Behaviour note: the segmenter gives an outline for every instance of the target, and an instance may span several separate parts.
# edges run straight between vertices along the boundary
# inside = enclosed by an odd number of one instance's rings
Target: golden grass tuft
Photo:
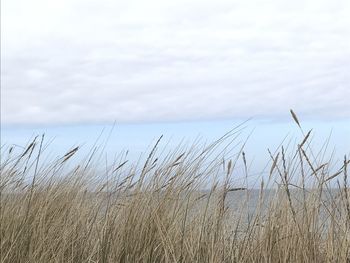
[[[248,189],[244,182],[250,176],[246,156],[241,147],[235,154],[228,150],[238,135],[238,130],[233,130],[208,146],[197,142],[189,147],[180,146],[168,154],[158,155],[159,139],[142,165],[129,162],[124,155],[110,165],[97,165],[102,162],[95,150],[87,158],[77,162],[75,156],[79,154],[79,146],[69,151],[63,157],[48,161],[43,160],[46,148],[44,137],[38,142],[38,136],[21,152],[12,148],[8,149],[2,148],[0,194],[0,236],[1,262],[305,262],[350,262],[350,202],[348,190],[348,161],[346,156],[336,172],[332,171],[330,161],[314,158],[310,143],[306,144],[310,131],[294,151],[283,147],[271,155],[271,168],[266,176],[260,178],[260,190]],[[295,121],[300,125],[295,113],[291,111]]]

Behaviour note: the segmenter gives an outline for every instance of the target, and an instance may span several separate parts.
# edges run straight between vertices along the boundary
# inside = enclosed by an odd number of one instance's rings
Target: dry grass
[[[0,191],[1,195],[0,236],[1,262],[350,262],[350,199],[347,187],[349,161],[345,158],[336,171],[330,162],[325,162],[322,153],[313,153],[309,141],[310,132],[293,151],[290,147],[278,149],[271,157],[271,168],[268,176],[261,179],[259,195],[253,209],[248,207],[252,203],[252,192],[242,182],[250,176],[246,158],[241,148],[232,147],[239,134],[239,129],[235,129],[213,143],[206,146],[197,142],[188,147],[181,146],[170,153],[158,155],[158,141],[142,165],[128,163],[125,155],[121,154],[119,159],[111,165],[101,165],[102,160],[95,150],[88,157],[76,164],[77,147],[61,157],[50,161],[44,159],[46,148],[44,138],[37,138],[21,152],[12,148],[2,150]],[[239,181],[241,171],[245,174]],[[105,167],[103,171],[95,167]],[[231,149],[238,149],[234,154]],[[240,195],[240,200],[233,198]]]

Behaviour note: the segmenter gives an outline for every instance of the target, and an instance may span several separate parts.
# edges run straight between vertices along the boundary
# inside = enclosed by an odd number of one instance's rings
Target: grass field
[[[121,153],[115,162],[107,164],[100,150],[94,148],[86,158],[78,161],[79,148],[72,149],[59,158],[46,159],[47,145],[44,136],[36,138],[23,149],[2,146],[0,190],[1,194],[0,236],[1,262],[314,262],[350,262],[350,193],[348,189],[348,171],[349,161],[345,156],[343,161],[333,162],[322,151],[315,152],[310,141],[310,133],[305,133],[304,138],[295,145],[282,146],[266,157],[271,161],[267,173],[257,178],[254,201],[254,209],[248,209],[252,191],[246,183],[250,177],[243,144],[237,148],[238,128],[229,132],[215,142],[206,145],[197,141],[190,145],[182,145],[168,153],[159,151],[159,140],[143,161],[130,163],[126,153]]]

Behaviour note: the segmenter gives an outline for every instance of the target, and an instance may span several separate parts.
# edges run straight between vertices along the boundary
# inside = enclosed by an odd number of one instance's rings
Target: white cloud
[[[278,117],[285,115],[289,108],[293,108],[305,116],[320,118],[349,118],[350,75],[350,2],[346,0],[334,1],[330,0],[264,1],[257,0],[185,1],[114,1],[110,0],[100,1],[67,0],[55,1],[34,0],[30,1],[12,0],[3,3],[1,30],[2,30],[1,78],[2,90],[2,123],[63,123],[74,122],[179,120],[257,116]]]

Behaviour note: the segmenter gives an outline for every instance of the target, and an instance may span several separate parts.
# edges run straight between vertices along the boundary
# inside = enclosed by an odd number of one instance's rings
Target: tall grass
[[[348,187],[348,170],[349,160],[345,157],[342,163],[326,162],[323,152],[315,153],[311,147],[309,132],[296,146],[281,147],[271,154],[269,174],[258,179],[259,191],[247,188],[246,179],[250,177],[243,146],[236,144],[239,133],[238,127],[207,146],[197,142],[189,146],[181,146],[169,153],[159,153],[159,140],[143,162],[129,163],[126,154],[121,154],[114,163],[101,165],[105,160],[94,149],[87,158],[77,162],[76,157],[80,148],[74,148],[58,159],[45,160],[47,145],[43,137],[37,137],[21,151],[15,148],[2,147],[0,191],[1,196],[0,233],[1,262],[350,262],[350,199]]]

